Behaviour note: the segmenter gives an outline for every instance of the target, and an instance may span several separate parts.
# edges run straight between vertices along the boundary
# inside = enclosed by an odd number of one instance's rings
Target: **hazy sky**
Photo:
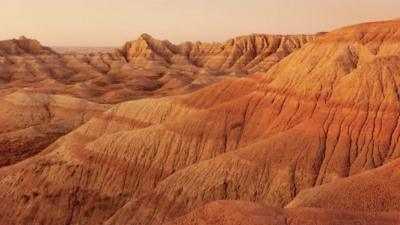
[[[221,41],[234,36],[252,33],[282,33],[286,34],[301,33],[313,33],[321,31],[328,31],[341,26],[367,21],[382,20],[400,17],[400,0],[0,0],[0,39],[9,39],[23,35],[40,40],[43,44],[53,46],[121,46],[125,41],[134,39],[142,33],[148,33],[157,38],[180,42],[186,40]]]

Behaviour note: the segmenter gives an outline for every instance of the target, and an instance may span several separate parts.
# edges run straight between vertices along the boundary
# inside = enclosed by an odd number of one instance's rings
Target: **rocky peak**
[[[42,46],[40,42],[36,40],[27,38],[28,37],[22,36],[17,39],[8,40],[2,41],[0,41],[0,55],[15,55],[30,54],[34,55],[43,54],[55,54],[55,52],[51,49],[47,47]]]
[[[193,66],[204,67],[215,70],[241,69],[246,70],[253,68],[262,62],[268,57],[272,55],[278,51],[283,55],[278,58],[286,56],[295,50],[300,48],[307,43],[314,39],[314,35],[269,35],[253,34],[245,36],[240,36],[229,40],[223,43],[213,42],[215,43],[187,42],[177,45],[173,44],[168,41],[162,41],[154,38],[148,34],[144,33],[136,40],[128,42],[124,45],[121,51],[130,62],[137,63],[143,63],[143,60],[159,62],[163,64],[183,63],[188,64]],[[271,66],[269,62],[268,65],[261,66],[266,70]]]

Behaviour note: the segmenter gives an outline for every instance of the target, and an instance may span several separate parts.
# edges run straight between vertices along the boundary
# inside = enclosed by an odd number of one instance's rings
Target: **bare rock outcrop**
[[[313,207],[353,211],[376,212],[382,212],[399,211],[400,207],[400,195],[398,191],[400,187],[398,176],[400,176],[400,163],[399,159],[397,159],[379,168],[375,169],[328,184],[305,190],[298,195],[287,207]]]
[[[51,49],[47,47],[43,47],[40,43],[39,41],[27,38],[23,36],[18,39],[9,40],[5,41],[0,41],[0,56],[11,55],[25,55],[30,54],[34,55],[43,54],[55,54],[55,52]]]
[[[234,201],[216,201],[208,204],[202,207],[197,209],[190,213],[166,225],[240,225],[244,224],[249,225],[331,225],[394,225],[400,223],[400,213],[353,213],[345,211],[333,211],[309,208],[281,209],[273,208],[258,204],[246,202]]]
[[[149,97],[159,97],[190,93],[208,85],[227,78],[237,78],[255,71],[259,72],[266,71],[272,66],[313,39],[312,35],[283,36],[275,35],[252,35],[235,38],[223,44],[219,43],[186,43],[179,45],[175,45],[167,41],[160,41],[147,34],[142,34],[137,40],[126,43],[123,47],[112,52],[80,53],[70,53],[58,54],[48,48],[41,45],[38,41],[25,38],[0,42],[0,84],[4,87],[0,92],[8,94],[21,88],[27,87],[38,92],[52,93],[62,95],[68,95],[101,103],[117,103],[125,101]],[[197,82],[200,79],[208,82]]]
[[[276,35],[264,35],[256,34],[234,38],[222,43],[214,43],[188,42],[177,45],[175,45],[167,41],[160,41],[147,34],[143,34],[140,38],[134,41],[126,43],[121,50],[121,53],[130,61],[136,64],[147,64],[153,63],[165,65],[183,64],[194,67],[200,67],[218,71],[224,71],[228,70],[233,71],[240,70],[244,71],[257,72],[267,71],[270,67],[278,62],[288,55],[314,39],[313,35],[294,35],[290,36]]]

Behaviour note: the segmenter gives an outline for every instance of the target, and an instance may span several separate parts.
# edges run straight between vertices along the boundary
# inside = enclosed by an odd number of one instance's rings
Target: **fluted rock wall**
[[[147,34],[143,34],[140,38],[134,41],[126,43],[121,50],[121,53],[130,61],[136,64],[143,64],[158,63],[164,65],[182,64],[219,71],[224,71],[228,70],[235,71],[245,71],[256,72],[267,71],[270,67],[294,51],[300,48],[315,38],[311,35],[294,35],[290,36],[276,35],[262,35],[256,34],[234,38],[222,43],[215,43],[187,42],[177,45],[175,45],[167,41],[160,41]]]

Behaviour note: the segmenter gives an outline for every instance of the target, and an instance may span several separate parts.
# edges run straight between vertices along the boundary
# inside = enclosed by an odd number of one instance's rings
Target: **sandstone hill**
[[[29,113],[42,114],[46,125],[63,120],[63,125],[74,124],[77,128],[56,140],[38,154],[26,156],[25,150],[9,165],[0,169],[0,224],[128,224],[139,225],[178,224],[316,224],[399,224],[400,210],[398,190],[400,122],[399,86],[400,66],[400,20],[394,20],[356,25],[309,37],[255,35],[233,39],[223,44],[187,43],[176,45],[143,35],[136,41],[126,43],[123,48],[107,54],[55,54],[22,56],[41,61],[45,68],[57,65],[58,71],[76,71],[71,73],[65,73],[61,82],[56,73],[36,73],[42,76],[51,75],[60,86],[43,85],[36,78],[28,82],[4,82],[4,101],[12,102],[11,109],[24,105],[26,111],[20,116],[23,126],[12,120],[8,126],[21,130],[36,124]],[[150,90],[130,87],[140,84],[140,80],[168,82],[179,76],[189,79],[162,93],[164,86]],[[30,92],[41,92],[39,100],[26,100],[18,94],[21,87]],[[74,96],[69,107],[60,107],[57,101],[61,95]],[[113,90],[107,82],[115,76],[120,79]],[[72,110],[79,119],[65,118],[65,110]],[[115,62],[115,66],[97,66],[106,59]],[[90,108],[96,113],[86,116],[81,114]],[[195,80],[201,85],[201,89],[189,86]],[[118,90],[136,90],[124,96]],[[78,84],[79,89],[64,87]],[[45,114],[50,105],[54,112]],[[37,102],[35,107],[29,106],[30,102]]]
[[[32,54],[36,55],[45,54],[50,54],[54,53],[54,51],[48,47],[44,47],[36,40],[29,39],[23,36],[18,39],[8,40],[4,41],[0,41],[0,56],[19,55],[23,55]]]

